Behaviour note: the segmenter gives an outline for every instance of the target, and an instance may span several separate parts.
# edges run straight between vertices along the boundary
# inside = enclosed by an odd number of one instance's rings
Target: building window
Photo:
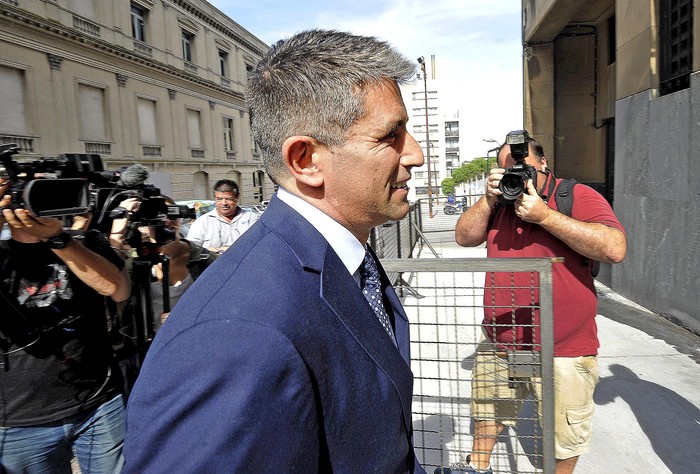
[[[459,122],[445,122],[445,130],[446,136],[458,136],[459,134]]]
[[[201,150],[202,146],[201,119],[200,112],[196,110],[191,109],[187,109],[187,126],[189,146],[192,149]]]
[[[459,142],[458,138],[446,138],[445,141],[445,148],[447,152],[455,152],[459,150]]]
[[[692,66],[692,45],[693,41],[692,34],[693,27],[692,18],[693,11],[692,0],[660,0],[660,27],[659,34],[660,66],[659,70],[660,78],[660,94],[662,95],[688,88]]]
[[[0,132],[16,135],[25,135],[27,132],[27,127],[25,99],[25,88],[24,71],[12,68],[4,67],[0,66],[0,95],[0,103],[2,103],[2,113],[0,113]]]
[[[192,48],[194,40],[194,36],[193,34],[183,30],[182,33],[182,56],[185,61],[189,62],[193,62]]]
[[[78,84],[78,92],[80,108],[80,116],[81,132],[82,138],[92,140],[108,140],[109,138],[107,129],[105,93],[104,89],[85,84]]]
[[[223,121],[224,143],[224,150],[229,152],[234,150],[234,140],[233,119],[224,116]]]
[[[224,51],[219,50],[218,55],[219,53],[219,74],[224,77],[228,76],[227,75],[227,63],[228,53]]]
[[[137,106],[139,133],[139,139],[141,144],[150,145],[156,145],[159,143],[157,131],[156,108],[156,102],[153,100],[142,98],[137,98]]]
[[[263,191],[264,185],[264,176],[265,176],[264,172],[259,170],[253,173],[253,199],[257,202],[262,202],[264,199]]]
[[[146,36],[145,31],[147,10],[139,7],[132,4],[131,7],[131,12],[132,34],[133,38],[137,40],[142,42],[146,42]]]

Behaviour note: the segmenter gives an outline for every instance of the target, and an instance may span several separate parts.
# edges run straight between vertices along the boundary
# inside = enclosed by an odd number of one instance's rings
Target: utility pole
[[[428,104],[427,81],[426,67],[424,57],[422,56],[418,58],[421,69],[421,73],[423,77],[424,87],[424,95],[425,113],[426,129],[425,133],[426,141],[426,158],[428,173],[428,184],[429,206],[429,217],[433,219],[432,194],[432,174],[430,152],[429,125]]]

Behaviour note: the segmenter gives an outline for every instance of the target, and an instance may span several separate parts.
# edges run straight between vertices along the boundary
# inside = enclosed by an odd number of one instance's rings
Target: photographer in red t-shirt
[[[598,380],[597,351],[599,345],[596,326],[597,299],[590,267],[591,260],[617,264],[624,259],[627,247],[625,232],[607,201],[592,188],[579,184],[573,187],[573,205],[570,217],[558,211],[554,196],[561,181],[549,170],[542,145],[522,130],[509,133],[498,155],[498,166],[490,171],[485,195],[461,216],[456,227],[456,242],[462,246],[476,246],[486,242],[488,258],[564,257],[565,263],[553,266],[555,414],[555,448],[557,474],[573,472],[578,456],[589,450],[593,409],[593,391]],[[539,337],[531,327],[538,325],[538,313],[522,306],[539,306],[539,294],[530,290],[540,285],[526,273],[495,272],[486,274],[485,295],[484,340],[478,349],[472,380],[472,415],[475,419],[474,450],[460,469],[467,473],[490,472],[490,456],[499,434],[506,425],[513,426],[523,401],[530,394],[540,402],[539,383],[518,383],[514,387],[494,385],[493,366],[505,371],[504,380],[508,380],[507,361],[498,355],[499,351],[525,348],[539,350]],[[490,383],[483,383],[482,370],[488,370]]]

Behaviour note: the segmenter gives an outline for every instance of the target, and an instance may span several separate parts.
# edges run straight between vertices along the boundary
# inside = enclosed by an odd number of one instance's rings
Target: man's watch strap
[[[62,249],[66,247],[68,243],[72,240],[72,235],[66,231],[62,231],[62,232],[55,236],[48,238],[47,241],[48,246],[52,249]]]

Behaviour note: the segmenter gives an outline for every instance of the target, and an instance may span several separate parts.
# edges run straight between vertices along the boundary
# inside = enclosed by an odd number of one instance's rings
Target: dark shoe
[[[453,464],[451,467],[439,467],[435,469],[434,474],[493,474],[491,468],[485,471],[476,470],[469,465],[471,456],[469,454],[465,461]]]

